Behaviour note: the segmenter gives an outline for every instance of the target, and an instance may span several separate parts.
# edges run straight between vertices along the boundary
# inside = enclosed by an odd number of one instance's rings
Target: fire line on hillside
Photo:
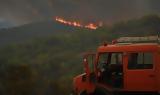
[[[98,28],[100,26],[103,26],[101,25],[98,26],[98,25],[92,23],[86,24],[88,25],[83,25],[80,23],[76,21],[69,21],[59,17],[55,17],[55,21],[68,25],[72,26],[85,28],[94,30]]]

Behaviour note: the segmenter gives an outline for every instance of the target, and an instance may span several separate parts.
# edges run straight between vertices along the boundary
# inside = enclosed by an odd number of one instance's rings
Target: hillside
[[[24,26],[9,28],[10,29],[5,28],[0,30],[0,47],[4,47],[11,44],[19,43],[23,43],[30,40],[34,40],[36,38],[45,38],[52,35],[60,35],[66,33],[74,32],[78,30],[83,31],[90,31],[85,29],[80,28],[67,26],[62,24],[55,21],[42,21],[40,22],[28,24],[22,25]],[[155,35],[157,31],[160,31],[160,27],[159,29],[160,23],[160,19],[159,17],[155,15],[150,15],[152,16],[146,16],[142,18],[134,19],[130,20],[126,22],[122,21],[113,25],[112,27],[108,27],[108,29],[115,35],[128,36],[136,36],[151,35]],[[97,31],[99,31],[98,29]],[[104,27],[105,29],[105,26]]]
[[[71,27],[67,26],[62,24],[55,21],[43,21],[41,22],[33,23],[29,24],[25,24],[25,25],[19,27],[15,27],[7,29],[1,29],[0,32],[0,47],[2,47],[6,46],[10,44],[17,43],[22,43],[27,41],[32,40],[36,38],[40,38],[47,37],[51,35],[58,35],[64,32],[71,32],[78,29],[79,28]]]
[[[160,17],[156,15],[148,15],[150,16],[145,16],[141,18],[137,18],[124,22],[123,21],[118,23],[114,24],[112,30],[111,30],[115,35],[126,36],[146,36],[153,35],[157,35],[157,31],[158,33],[160,30]]]
[[[95,51],[100,44],[105,41],[111,41],[111,40],[121,36],[132,36],[141,35],[139,36],[146,35],[153,35],[160,30],[160,18],[157,16],[148,16],[142,18],[125,22],[121,22],[116,24],[111,27],[101,27],[94,31],[90,31],[85,29],[77,29],[61,25],[55,26],[53,24],[53,28],[51,28],[52,24],[44,23],[24,26],[3,31],[4,39],[14,39],[16,43],[17,43],[16,37],[23,37],[17,39],[22,41],[25,39],[29,39],[27,42],[22,43],[9,45],[4,47],[0,50],[0,75],[2,76],[0,79],[0,94],[3,95],[53,95],[51,94],[58,95],[69,95],[72,85],[72,80],[74,76],[83,72],[82,55],[87,51]],[[33,38],[39,34],[40,36],[34,40],[30,40],[29,38]],[[28,34],[30,36],[26,36],[28,31],[33,31]],[[74,32],[66,32],[71,30]],[[63,32],[57,32],[61,30]],[[5,31],[7,32],[5,35]],[[2,35],[1,33],[1,39]]]

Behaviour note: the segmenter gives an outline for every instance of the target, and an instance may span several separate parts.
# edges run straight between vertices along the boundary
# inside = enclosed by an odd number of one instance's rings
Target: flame
[[[85,28],[93,29],[97,29],[97,26],[92,23],[91,23],[87,25],[85,25]]]
[[[58,17],[57,17],[54,19],[58,22],[68,25],[72,26],[85,28],[94,30],[98,28],[98,26],[96,24],[90,23],[86,25],[82,25],[80,22],[74,21],[68,21],[62,18]]]

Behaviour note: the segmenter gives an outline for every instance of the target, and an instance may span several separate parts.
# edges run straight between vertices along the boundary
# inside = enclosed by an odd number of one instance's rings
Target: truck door
[[[123,86],[123,53],[119,52],[107,52],[105,53],[100,53],[99,56],[98,66],[97,67],[100,72],[99,79],[98,79],[100,83],[105,84],[109,86],[111,86],[115,88],[122,88]]]
[[[91,82],[91,81],[95,81],[96,76],[95,78],[94,66],[95,58],[95,54],[93,53],[87,53],[84,57],[84,62],[83,62],[85,67],[85,71],[87,80]]]
[[[154,53],[150,52],[132,52],[127,54],[128,56],[127,60],[128,64],[126,65],[125,78],[125,83],[124,83],[126,90],[131,91],[154,91],[155,89],[155,74],[154,70],[155,72],[154,61]]]

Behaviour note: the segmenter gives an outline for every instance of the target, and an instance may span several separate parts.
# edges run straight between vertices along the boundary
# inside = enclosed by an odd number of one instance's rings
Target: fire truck
[[[157,36],[149,36],[147,37],[122,37],[118,39],[114,40],[110,44],[104,43],[103,45],[99,46],[96,53],[86,53],[83,58],[84,69],[84,73],[74,77],[73,82],[73,94],[76,95],[106,95],[133,94],[137,95],[138,94],[159,94],[160,92],[160,44],[159,46],[160,38]]]

